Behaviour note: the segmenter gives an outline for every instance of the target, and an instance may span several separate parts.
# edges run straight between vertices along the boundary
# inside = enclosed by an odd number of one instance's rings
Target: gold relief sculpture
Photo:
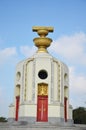
[[[48,95],[48,84],[43,83],[39,83],[41,84],[38,84],[38,95]]]

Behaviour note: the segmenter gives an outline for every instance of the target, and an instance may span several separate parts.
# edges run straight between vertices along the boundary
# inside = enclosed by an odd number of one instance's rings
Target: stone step
[[[86,125],[82,126],[84,125],[78,125],[70,126],[66,126],[52,125],[48,123],[42,123],[38,122],[33,124],[29,124],[28,123],[26,124],[22,124],[26,122],[24,122],[20,124],[15,122],[16,123],[0,123],[0,130],[86,130]]]

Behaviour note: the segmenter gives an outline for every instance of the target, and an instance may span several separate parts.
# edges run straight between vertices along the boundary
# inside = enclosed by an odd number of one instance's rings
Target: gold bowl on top
[[[52,41],[52,39],[45,37],[37,37],[39,38],[34,38],[33,40],[35,44],[38,48],[42,47],[46,48],[49,47]]]

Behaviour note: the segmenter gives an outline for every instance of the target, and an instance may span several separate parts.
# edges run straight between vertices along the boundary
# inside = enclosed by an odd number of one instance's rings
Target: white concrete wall
[[[35,89],[36,87],[35,92],[35,97],[36,95],[35,100],[37,96],[37,89],[38,83],[47,83],[48,85],[48,90],[49,100],[48,100],[50,103],[50,97],[51,91],[50,93],[51,83],[51,64],[50,59],[46,58],[38,58],[36,59],[35,68]],[[38,75],[38,72],[41,70],[46,70],[48,74],[48,77],[45,79],[40,79]],[[35,101],[36,103],[36,100]]]
[[[19,110],[19,117],[36,117],[37,115],[36,116],[37,110],[37,106],[32,104],[33,105],[29,104],[21,104]]]
[[[48,117],[60,117],[60,106],[50,105],[48,107]]]
[[[30,103],[32,100],[32,93],[33,79],[33,61],[31,61],[27,63],[26,76],[26,101],[27,99]]]

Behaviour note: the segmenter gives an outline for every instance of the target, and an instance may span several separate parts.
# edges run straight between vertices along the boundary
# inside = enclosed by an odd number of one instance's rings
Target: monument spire
[[[37,26],[33,26],[32,30],[36,32],[37,32],[40,37],[37,37],[33,39],[33,40],[35,44],[35,46],[39,47],[38,48],[38,52],[47,52],[47,47],[49,47],[52,41],[52,39],[47,37],[45,36],[47,36],[49,32],[53,32],[54,28],[53,30],[53,27]]]

